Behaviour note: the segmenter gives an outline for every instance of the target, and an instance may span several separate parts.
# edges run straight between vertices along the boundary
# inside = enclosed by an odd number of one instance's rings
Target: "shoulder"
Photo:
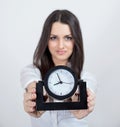
[[[34,72],[39,74],[40,72],[38,68],[32,64],[30,64],[24,67],[23,68],[21,72],[21,73],[26,72],[30,71],[28,72]]]
[[[87,86],[87,88],[91,89],[94,93],[95,92],[97,91],[97,80],[95,75],[89,72],[85,71],[84,70],[81,74],[81,79],[86,82]]]

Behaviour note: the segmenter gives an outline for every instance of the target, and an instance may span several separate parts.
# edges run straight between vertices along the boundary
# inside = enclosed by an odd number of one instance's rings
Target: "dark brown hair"
[[[71,32],[73,38],[75,43],[72,55],[69,59],[69,61],[71,65],[71,67],[76,74],[79,79],[80,77],[83,66],[84,61],[84,57],[83,42],[82,35],[78,19],[77,18],[73,13],[67,10],[55,10],[49,15],[44,24],[42,33],[38,44],[34,53],[33,59],[33,63],[40,71],[42,75],[42,77],[43,79],[46,73],[50,68],[54,67],[54,64],[50,53],[48,47],[48,42],[50,38],[50,36],[52,25],[55,22],[60,22],[69,25]]]

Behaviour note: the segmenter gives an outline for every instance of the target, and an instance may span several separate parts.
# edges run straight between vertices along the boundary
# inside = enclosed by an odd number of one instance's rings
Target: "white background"
[[[82,30],[84,42],[85,52],[85,70],[92,72],[96,76],[98,83],[98,88],[96,102],[96,106],[94,112],[88,117],[90,127],[120,127],[120,78],[120,1],[118,0],[68,0],[46,0],[42,1],[38,0],[0,0],[0,127],[30,127],[29,115],[23,111],[23,90],[20,84],[20,72],[23,67],[31,63],[32,59],[33,53],[40,37],[42,27],[44,21],[48,15],[55,9],[68,9],[74,13],[79,18]]]

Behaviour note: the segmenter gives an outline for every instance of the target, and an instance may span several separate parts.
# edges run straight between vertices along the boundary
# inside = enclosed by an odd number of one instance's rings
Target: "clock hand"
[[[54,84],[55,85],[62,84],[64,82],[60,81]]]
[[[70,82],[70,83],[61,81],[56,83],[53,85],[63,84],[61,83],[70,84],[73,82]]]
[[[60,82],[62,82],[58,74],[57,72],[57,76]]]
[[[58,82],[53,85],[57,85],[61,83],[59,82]]]
[[[71,84],[72,82],[67,83],[69,82],[61,82],[67,84]]]
[[[59,82],[54,84],[53,85],[63,84],[62,83],[64,82]]]

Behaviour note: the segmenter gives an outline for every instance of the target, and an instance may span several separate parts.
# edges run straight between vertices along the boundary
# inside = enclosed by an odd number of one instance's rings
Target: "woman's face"
[[[53,23],[51,30],[50,37],[48,44],[48,48],[52,56],[53,61],[55,65],[66,65],[68,61],[68,60],[71,55],[73,51],[74,43],[72,35],[70,30],[69,25],[58,22],[54,22],[56,23]]]

